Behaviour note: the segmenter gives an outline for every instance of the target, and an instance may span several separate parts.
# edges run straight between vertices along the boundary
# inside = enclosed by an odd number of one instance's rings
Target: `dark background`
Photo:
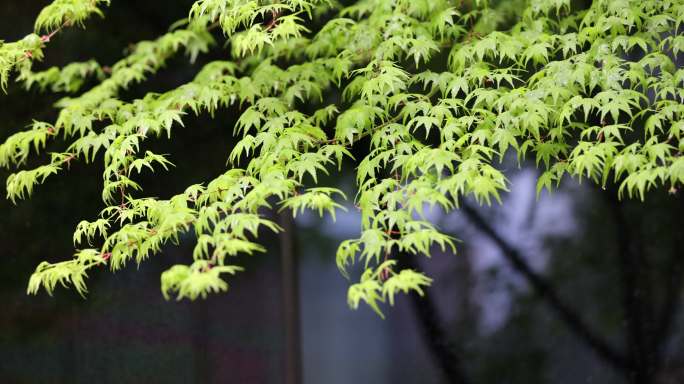
[[[403,296],[383,321],[365,306],[354,312],[346,305],[347,282],[333,264],[338,242],[355,236],[361,224],[353,209],[339,216],[336,223],[309,215],[297,219],[295,241],[299,263],[303,370],[305,383],[451,383],[460,372],[473,383],[617,383],[630,382],[684,383],[681,299],[683,199],[680,193],[651,193],[645,202],[616,202],[613,191],[602,191],[590,185],[566,182],[557,193],[534,199],[535,167],[506,165],[513,187],[501,206],[481,209],[471,202],[461,211],[447,216],[435,211],[432,218],[445,230],[462,240],[458,255],[436,254],[429,260],[414,260],[436,280],[423,301]],[[86,300],[69,290],[59,289],[54,297],[25,295],[28,278],[40,260],[65,260],[74,253],[71,236],[78,221],[95,217],[101,208],[101,169],[96,165],[74,164],[71,170],[39,187],[32,198],[14,205],[0,198],[0,383],[281,383],[285,366],[281,268],[277,237],[263,234],[269,253],[239,259],[247,271],[231,279],[230,292],[192,303],[163,300],[159,287],[159,273],[174,264],[190,260],[192,238],[138,266],[131,265],[119,272],[98,271],[92,274]],[[171,2],[115,0],[103,19],[91,19],[85,31],[77,28],[62,32],[48,47],[46,67],[94,58],[103,65],[115,63],[130,43],[159,36],[174,21],[186,16],[191,0]],[[147,195],[165,198],[182,191],[187,185],[211,180],[225,169],[236,111],[222,111],[213,119],[203,117],[188,120],[186,127],[175,130],[173,140],[158,140],[159,153],[171,153],[175,169],[141,181]],[[12,86],[8,95],[0,94],[0,139],[24,128],[33,119],[54,121],[55,111],[51,106],[61,95],[44,95]],[[202,62],[224,58],[228,53],[216,48],[193,67],[180,55],[143,85],[127,90],[121,98],[127,101],[151,91],[165,91],[192,79]],[[49,1],[0,1],[0,39],[13,41],[30,32],[36,15]],[[332,175],[329,185],[341,180],[351,189],[352,174]],[[626,362],[622,367],[611,355],[618,354]],[[28,167],[46,161],[38,156]],[[61,150],[63,142],[47,149]],[[1,181],[10,173],[1,169]]]

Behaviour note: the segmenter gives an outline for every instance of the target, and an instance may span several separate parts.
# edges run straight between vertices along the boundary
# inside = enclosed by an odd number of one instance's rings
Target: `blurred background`
[[[442,229],[461,240],[458,254],[436,254],[430,259],[411,259],[404,262],[425,270],[435,281],[424,297],[400,297],[395,307],[386,307],[384,321],[367,307],[352,312],[345,301],[348,282],[335,267],[334,257],[339,241],[357,236],[361,220],[351,205],[335,222],[312,215],[297,216],[291,240],[298,260],[302,379],[306,384],[387,383],[684,383],[682,284],[684,201],[679,191],[653,193],[643,202],[614,200],[615,192],[569,181],[553,194],[535,198],[536,171],[533,164],[520,166],[504,163],[512,187],[501,205],[484,208],[467,201],[460,211],[447,215],[436,210],[429,215]],[[164,301],[160,291],[160,272],[174,264],[191,259],[192,237],[137,267],[133,264],[114,274],[104,270],[91,274],[87,299],[61,288],[55,295],[26,296],[28,278],[40,260],[65,260],[73,254],[71,236],[79,220],[96,217],[101,208],[101,168],[75,163],[69,173],[52,178],[29,199],[14,205],[0,198],[0,383],[283,383],[286,367],[285,320],[280,243],[284,240],[266,232],[262,237],[269,252],[239,259],[247,270],[231,279],[230,292],[195,302]],[[93,58],[103,65],[115,63],[130,43],[159,36],[172,22],[185,17],[192,0],[170,2],[115,0],[103,20],[89,21],[87,31],[70,28],[49,45],[45,67]],[[163,198],[179,193],[188,185],[212,180],[225,169],[236,111],[220,111],[215,118],[193,118],[175,132],[173,140],[157,140],[158,153],[171,153],[175,169],[141,181],[146,194]],[[23,128],[33,119],[53,121],[56,114],[52,105],[60,96],[22,90],[15,84],[7,95],[0,93],[0,140]],[[152,91],[165,91],[192,79],[203,62],[227,58],[223,50],[215,49],[194,66],[179,56],[143,85],[127,90],[121,99],[130,100]],[[11,41],[30,33],[35,17],[48,0],[0,1],[0,39]],[[332,174],[328,185],[342,182],[353,197],[353,174]],[[27,167],[44,162],[46,158],[36,157]],[[10,173],[0,169],[1,181]]]

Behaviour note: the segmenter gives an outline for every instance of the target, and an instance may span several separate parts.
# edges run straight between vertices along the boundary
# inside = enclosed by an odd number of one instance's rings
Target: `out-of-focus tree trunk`
[[[281,212],[280,219],[280,224],[283,230],[280,235],[280,245],[282,269],[282,288],[283,296],[285,335],[285,384],[300,384],[302,380],[300,313],[298,262],[295,246],[294,222],[289,211]]]

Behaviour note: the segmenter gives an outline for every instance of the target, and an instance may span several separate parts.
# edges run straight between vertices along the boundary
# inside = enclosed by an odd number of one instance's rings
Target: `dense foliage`
[[[498,200],[509,182],[499,165],[509,153],[520,162],[531,158],[541,170],[537,191],[555,188],[566,175],[605,186],[617,184],[620,197],[644,199],[648,189],[665,188],[675,193],[684,181],[684,71],[674,64],[684,45],[684,36],[678,34],[684,22],[684,3],[680,0],[598,0],[588,5],[568,0],[362,0],[346,6],[331,0],[197,0],[187,16],[155,41],[139,41],[124,58],[110,67],[91,61],[35,72],[31,67],[44,56],[43,49],[63,28],[86,25],[88,17],[102,15],[110,0],[55,0],[36,19],[35,32],[19,41],[0,43],[0,84],[4,90],[13,75],[27,87],[70,94],[58,101],[59,116],[55,122],[34,121],[27,130],[15,133],[0,146],[0,167],[19,167],[59,135],[70,143],[62,152],[51,153],[48,164],[14,173],[7,179],[7,197],[15,202],[26,197],[50,176],[68,171],[70,161],[103,162],[102,215],[77,226],[72,241],[81,248],[72,259],[54,264],[42,262],[29,281],[28,293],[69,283],[84,294],[87,271],[105,265],[116,271],[132,261],[142,262],[185,232],[195,231],[197,242],[189,265],[176,265],[160,276],[163,294],[192,299],[227,289],[226,276],[242,270],[230,257],[264,251],[257,238],[260,229],[282,230],[266,213],[275,208],[334,215],[346,196],[335,186],[319,185],[319,176],[343,167],[356,166],[356,205],[362,216],[360,236],[340,243],[335,261],[345,276],[351,265],[362,261],[364,272],[349,289],[348,302],[354,309],[363,301],[381,314],[380,303],[392,303],[397,292],[422,291],[432,280],[417,270],[402,269],[396,259],[401,252],[429,256],[433,247],[456,252],[455,239],[443,234],[424,215],[431,205],[450,212],[468,195],[485,205]],[[240,139],[227,155],[228,171],[201,185],[192,185],[168,200],[144,197],[135,175],[173,166],[167,156],[144,149],[149,139],[171,135],[188,114],[209,114],[232,105],[242,111],[233,132]],[[194,80],[164,93],[150,93],[140,100],[121,100],[120,92],[158,72],[170,58],[184,50],[191,62],[208,51],[228,46],[232,60],[211,62],[199,70]],[[351,152],[360,145],[370,146],[363,158],[355,159]],[[93,81],[98,84],[82,92],[82,88]]]

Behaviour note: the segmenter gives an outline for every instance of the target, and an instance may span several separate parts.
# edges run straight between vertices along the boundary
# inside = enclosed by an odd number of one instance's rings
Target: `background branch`
[[[610,366],[622,373],[628,372],[630,364],[627,358],[591,329],[589,325],[583,320],[579,314],[563,301],[551,283],[533,270],[519,250],[510,244],[480,215],[478,211],[466,202],[463,202],[461,210],[475,227],[493,241],[501,251],[503,255],[513,268],[524,277],[540,298],[544,299],[558,316],[567,326],[571,332],[577,335],[582,342],[589,347]]]

